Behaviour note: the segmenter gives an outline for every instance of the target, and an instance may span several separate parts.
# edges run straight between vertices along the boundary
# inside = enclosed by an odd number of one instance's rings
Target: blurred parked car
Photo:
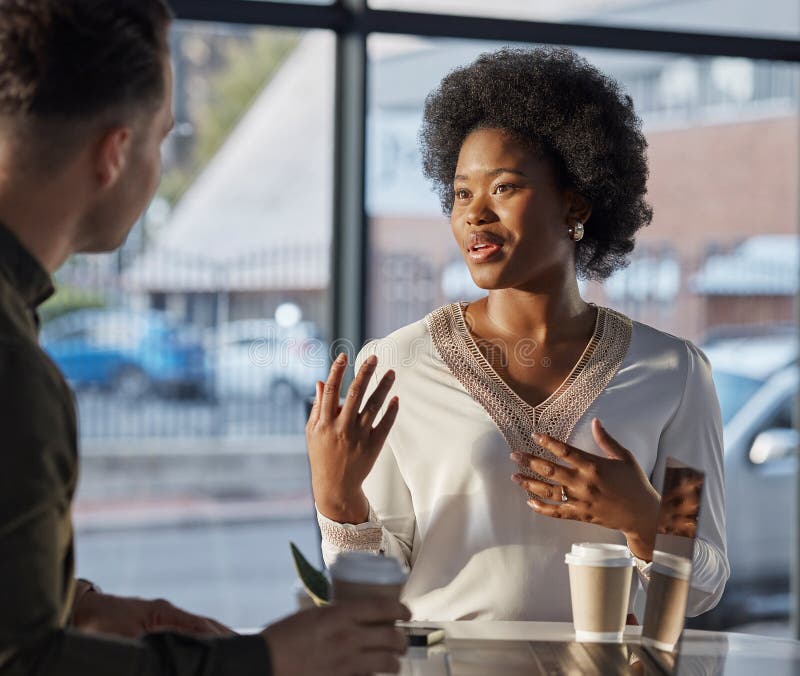
[[[73,312],[46,323],[42,331],[42,346],[61,369],[72,386],[77,389],[96,387],[108,390],[130,399],[139,399],[150,393],[197,395],[205,392],[206,378],[202,343],[189,329],[172,323],[164,313],[154,311],[136,312],[121,310],[92,309]]]
[[[702,345],[711,363],[724,423],[728,555],[731,567],[731,576],[720,604],[712,611],[690,621],[690,626],[705,628],[725,628],[755,621],[788,618],[790,609],[789,589],[793,542],[792,525],[796,517],[796,494],[798,463],[798,432],[793,426],[798,394],[798,338],[795,327],[758,327],[748,332],[719,334]]]
[[[213,390],[218,398],[268,399],[279,405],[292,404],[313,396],[316,381],[326,379],[328,363],[327,348],[316,325],[310,321],[301,321],[290,327],[281,326],[273,319],[259,320],[242,320],[225,323],[209,333],[206,339],[207,353],[213,375]]]

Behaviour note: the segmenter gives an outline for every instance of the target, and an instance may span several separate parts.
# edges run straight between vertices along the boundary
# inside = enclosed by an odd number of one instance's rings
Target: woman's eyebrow
[[[527,177],[525,173],[520,170],[516,169],[506,168],[497,168],[495,169],[486,171],[484,175],[491,176],[497,176],[505,173],[509,173],[523,177]],[[466,180],[469,178],[467,174],[456,174],[454,177],[454,181],[461,180]]]
[[[498,168],[490,171],[486,171],[487,175],[495,176],[506,173],[509,173],[523,177],[526,177],[526,174],[520,170],[516,169],[506,168]]]

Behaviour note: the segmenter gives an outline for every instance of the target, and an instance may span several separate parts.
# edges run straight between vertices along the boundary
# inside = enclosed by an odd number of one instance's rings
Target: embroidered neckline
[[[553,459],[551,454],[533,442],[531,436],[533,432],[543,433],[563,441],[567,441],[575,425],[614,377],[629,349],[632,333],[632,322],[628,317],[609,308],[598,307],[595,330],[583,353],[570,374],[548,398],[534,407],[523,400],[492,368],[467,329],[462,303],[452,303],[430,313],[425,319],[435,349],[440,358],[473,399],[481,405],[503,435],[511,449]]]
[[[534,416],[545,410],[561,396],[565,394],[581,374],[594,353],[600,341],[602,324],[602,318],[605,308],[596,306],[597,311],[592,334],[579,358],[567,376],[550,395],[536,405],[532,405],[524,400],[497,372],[480,349],[477,342],[468,329],[464,312],[468,303],[463,301],[453,304],[456,314],[456,325],[461,332],[472,355],[489,377],[510,397],[516,400],[524,408],[530,411]]]

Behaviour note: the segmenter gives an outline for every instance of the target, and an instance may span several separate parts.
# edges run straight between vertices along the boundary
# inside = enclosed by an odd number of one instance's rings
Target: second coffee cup
[[[564,559],[569,566],[570,590],[576,639],[580,642],[622,642],[627,613],[634,560],[628,548],[622,545],[599,543],[583,543],[574,545]]]
[[[332,602],[339,602],[367,598],[386,597],[398,600],[408,575],[397,559],[366,552],[342,552],[330,568],[332,584]]]

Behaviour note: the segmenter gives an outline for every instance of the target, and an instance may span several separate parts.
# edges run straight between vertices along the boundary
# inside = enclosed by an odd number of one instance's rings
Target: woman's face
[[[574,275],[574,244],[568,234],[568,229],[578,218],[571,193],[560,188],[549,162],[539,158],[501,129],[480,129],[473,132],[465,139],[459,155],[454,181],[455,196],[451,218],[452,231],[476,284],[486,290],[512,288],[541,290],[548,280],[561,280],[567,271]]]

